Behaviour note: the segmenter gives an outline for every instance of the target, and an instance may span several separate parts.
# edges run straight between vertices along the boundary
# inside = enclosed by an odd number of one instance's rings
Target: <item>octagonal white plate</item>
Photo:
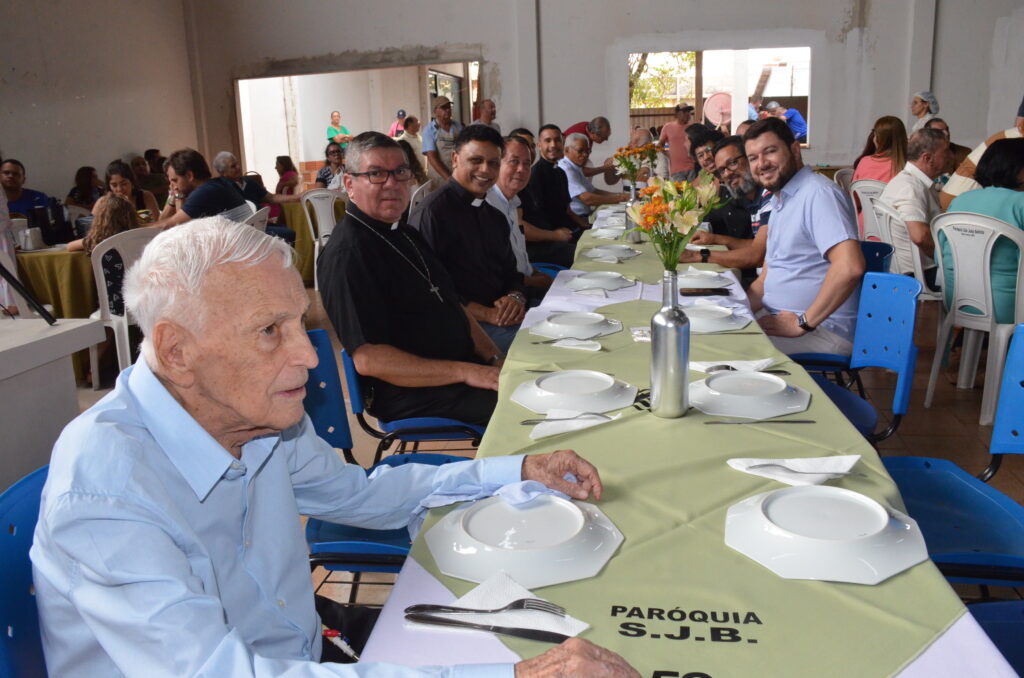
[[[597,271],[593,272],[583,273],[573,278],[566,283],[566,286],[573,290],[593,289],[597,288],[612,291],[623,288],[634,286],[635,282],[626,278],[619,273],[611,271]]]
[[[447,575],[481,583],[498,570],[504,571],[518,583],[530,589],[596,576],[614,554],[624,538],[612,522],[593,504],[542,495],[524,505],[512,507],[499,497],[491,497],[453,511],[438,522],[425,535],[426,542],[440,570]]]
[[[810,393],[802,388],[788,384],[778,376],[754,371],[738,371],[734,372],[717,372],[700,381],[690,382],[690,403],[705,414],[754,419],[764,419],[806,411],[810,403]]]
[[[579,311],[554,313],[530,328],[530,334],[551,338],[564,338],[589,339],[622,331],[622,324],[619,320],[610,319],[600,313]]]
[[[584,252],[583,255],[589,258],[612,257],[616,257],[621,260],[630,259],[634,257],[639,256],[641,252],[627,245],[617,244],[610,244],[606,245],[598,245]]]
[[[864,495],[839,487],[812,485],[784,488],[750,497],[730,507],[727,513],[725,529],[725,543],[784,578],[822,580],[874,585],[927,559],[927,550],[918,525],[913,519]]]
[[[693,332],[701,334],[737,330],[747,326],[751,321],[749,317],[735,315],[733,309],[713,304],[692,304],[683,309],[689,321]]]
[[[715,289],[725,287],[731,284],[731,279],[727,277],[711,271],[688,271],[678,275],[677,281],[681,289],[698,288]]]
[[[606,412],[627,407],[633,403],[638,389],[607,374],[588,370],[565,370],[543,375],[520,384],[513,392],[511,400],[539,414],[546,414],[551,409],[564,409],[582,412]]]

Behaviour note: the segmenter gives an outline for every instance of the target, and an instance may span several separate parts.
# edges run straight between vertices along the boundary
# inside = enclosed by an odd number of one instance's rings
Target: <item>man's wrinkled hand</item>
[[[524,306],[510,296],[504,296],[494,301],[495,316],[495,320],[492,324],[499,326],[506,326],[518,324],[522,319],[525,313]]]
[[[592,491],[595,501],[601,498],[602,486],[598,472],[594,466],[571,450],[559,450],[552,453],[529,455],[524,459],[522,470],[522,479],[538,481],[548,487],[562,492],[575,499],[586,500]],[[566,474],[572,474],[576,482],[565,479]]]
[[[582,639],[572,638],[536,657],[519,662],[515,667],[515,678],[640,678],[640,674],[634,669],[618,654]]]

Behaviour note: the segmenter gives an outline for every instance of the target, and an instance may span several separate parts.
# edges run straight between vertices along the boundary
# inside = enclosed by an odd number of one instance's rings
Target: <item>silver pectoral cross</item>
[[[432,285],[429,289],[429,291],[435,294],[439,300],[443,303],[443,299],[439,291],[439,287],[436,285]]]

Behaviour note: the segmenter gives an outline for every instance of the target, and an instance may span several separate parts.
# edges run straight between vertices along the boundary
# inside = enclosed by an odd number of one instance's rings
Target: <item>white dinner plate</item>
[[[913,519],[864,495],[840,487],[811,485],[785,488],[753,496],[730,507],[726,516],[725,543],[785,578],[823,580],[864,584],[876,584],[928,558],[927,550],[919,528]]]
[[[766,419],[787,414],[803,412],[810,406],[810,393],[802,388],[788,384],[781,378],[775,375],[751,371],[715,372],[704,379],[690,383],[690,403],[705,414],[754,419]]]
[[[681,289],[692,288],[698,288],[715,289],[725,287],[731,284],[731,279],[727,277],[711,271],[689,271],[678,275],[677,281]]]
[[[573,290],[594,289],[596,288],[611,291],[635,285],[634,281],[627,279],[619,273],[611,271],[598,271],[594,272],[583,273],[573,278],[566,283],[566,286]]]
[[[566,370],[543,375],[520,384],[513,392],[511,400],[539,414],[546,414],[551,409],[567,409],[582,412],[606,412],[627,407],[633,403],[638,389],[607,374],[589,370]]]
[[[737,330],[749,324],[751,319],[744,316],[737,316],[733,309],[715,304],[692,304],[683,309],[691,325],[691,330],[695,333],[701,334]]]
[[[613,555],[623,540],[622,534],[600,510],[592,504],[559,498],[552,495],[542,495],[523,505],[511,506],[500,497],[491,497],[452,511],[425,533],[425,540],[441,572],[469,581],[482,582],[498,570],[504,571],[518,583],[531,589],[595,576]]]
[[[641,252],[627,245],[617,244],[609,244],[607,245],[598,245],[583,253],[587,258],[615,257],[621,260],[633,258],[641,254]]]
[[[603,314],[592,312],[573,312],[553,313],[544,320],[534,325],[530,329],[531,334],[549,338],[564,338],[589,339],[622,331],[622,325],[620,321],[607,318]]]

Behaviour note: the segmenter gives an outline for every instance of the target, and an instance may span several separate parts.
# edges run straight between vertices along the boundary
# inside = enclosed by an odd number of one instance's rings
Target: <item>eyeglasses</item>
[[[718,176],[722,176],[726,171],[731,172],[736,172],[741,164],[742,156],[737,156],[717,167],[715,173]]]
[[[371,184],[383,184],[387,182],[389,176],[393,176],[397,182],[405,182],[410,180],[413,175],[412,170],[407,166],[402,166],[392,170],[375,169],[364,172],[347,172],[351,176],[366,176],[368,180]]]
[[[342,152],[339,150],[332,150],[327,152],[327,155],[342,155]]]

